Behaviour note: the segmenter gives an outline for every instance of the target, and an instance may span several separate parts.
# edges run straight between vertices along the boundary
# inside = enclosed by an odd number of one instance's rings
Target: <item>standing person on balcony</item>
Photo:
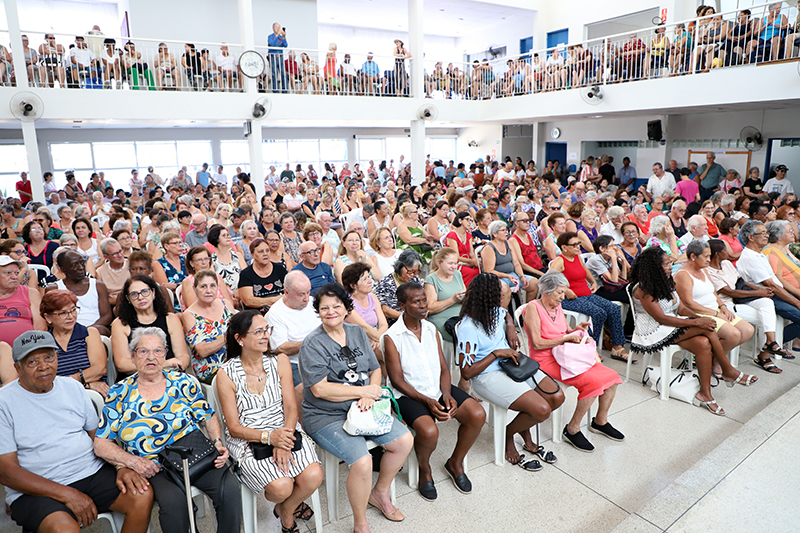
[[[156,59],[156,86],[158,90],[164,90],[166,78],[168,75],[172,80],[171,84],[173,87],[177,85],[176,72],[176,63],[174,55],[170,53],[166,44],[164,43],[159,43],[158,48],[158,55]]]
[[[287,91],[287,82],[282,49],[288,47],[285,28],[281,27],[280,23],[276,22],[272,25],[273,33],[268,36],[268,51],[272,83],[272,91],[286,93]]]
[[[408,85],[407,80],[407,76],[405,68],[405,59],[409,59],[412,57],[404,46],[403,42],[399,39],[395,39],[394,43],[395,45],[394,53],[395,63],[394,72],[396,96],[403,96]]]

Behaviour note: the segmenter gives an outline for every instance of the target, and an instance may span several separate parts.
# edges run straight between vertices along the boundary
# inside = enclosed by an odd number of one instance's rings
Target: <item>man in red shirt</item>
[[[21,180],[16,183],[16,190],[22,203],[25,204],[32,200],[32,194],[31,183],[28,179],[27,172],[21,172],[20,176]]]

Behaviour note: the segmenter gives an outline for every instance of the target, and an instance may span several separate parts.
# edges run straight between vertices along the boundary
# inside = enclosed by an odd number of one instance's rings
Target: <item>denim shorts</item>
[[[514,285],[513,281],[509,278],[500,278],[501,282],[506,285],[513,289]],[[535,277],[525,274],[525,278],[529,283]],[[520,281],[519,275],[514,272],[509,274]],[[521,282],[519,285],[521,286]]]
[[[363,457],[369,455],[367,447],[367,439],[382,446],[392,442],[409,432],[405,426],[394,417],[391,430],[384,435],[368,437],[350,435],[343,428],[344,421],[339,421],[332,423],[309,435],[322,449],[331,453],[340,459],[346,461],[350,467]]]

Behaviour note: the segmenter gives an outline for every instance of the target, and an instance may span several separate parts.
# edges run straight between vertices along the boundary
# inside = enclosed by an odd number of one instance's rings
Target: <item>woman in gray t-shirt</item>
[[[403,424],[395,420],[389,433],[368,438],[385,449],[377,482],[372,489],[372,458],[368,450],[366,437],[349,435],[343,428],[351,404],[356,401],[362,410],[368,410],[381,395],[381,371],[367,336],[361,327],[343,323],[347,314],[353,311],[352,299],[339,284],[326,284],[317,291],[313,304],[323,323],[304,339],[299,352],[299,364],[303,385],[303,424],[306,431],[317,444],[326,451],[347,462],[350,467],[348,490],[354,516],[354,530],[367,530],[366,509],[368,503],[376,507],[391,521],[401,521],[405,517],[392,503],[389,496],[391,482],[403,464],[413,444],[413,438]],[[350,483],[350,479],[364,479],[365,483]]]

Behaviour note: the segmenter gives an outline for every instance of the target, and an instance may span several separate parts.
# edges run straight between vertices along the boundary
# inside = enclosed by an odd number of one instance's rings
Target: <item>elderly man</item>
[[[717,188],[720,182],[726,176],[726,170],[719,164],[715,162],[715,155],[713,151],[706,154],[706,163],[699,168],[697,176],[694,178],[700,187],[701,202],[704,202],[711,197]]]
[[[118,304],[118,297],[122,290],[125,283],[131,276],[123,251],[121,244],[114,238],[106,238],[101,241],[99,246],[101,252],[107,262],[96,269],[96,278],[104,283],[108,292],[108,297],[109,303],[112,309]]]
[[[362,84],[363,82],[362,92],[366,94],[375,94],[376,90],[380,92],[381,88],[380,71],[378,65],[374,60],[374,55],[372,52],[368,52],[367,59],[362,66],[361,72],[362,74]]]
[[[716,209],[713,215],[715,221],[718,226],[721,223],[723,219],[729,217],[733,214],[735,201],[735,197],[731,194],[726,194],[721,197],[720,202],[720,207]]]
[[[640,231],[640,242],[643,246],[646,243],[649,232],[649,227],[650,221],[647,209],[643,204],[639,204],[633,207],[632,212],[628,217],[630,221],[636,224]]]
[[[184,241],[189,247],[202,246],[207,243],[207,233],[208,229],[206,216],[200,213],[197,213],[192,216],[192,222],[193,228],[185,234]]]
[[[297,192],[297,185],[294,181],[287,184],[287,194],[283,198],[283,202],[291,213],[299,212],[305,199],[302,195]]]
[[[248,212],[241,207],[238,207],[231,212],[231,223],[228,228],[231,240],[237,245],[241,245],[242,241],[241,226],[248,216]]]
[[[339,250],[340,236],[335,230],[331,229],[333,219],[330,213],[326,211],[320,211],[316,216],[316,220],[322,228],[322,240],[329,243],[334,251]]]
[[[306,241],[299,246],[299,254],[301,261],[294,267],[292,271],[298,271],[306,275],[310,282],[311,286],[311,294],[314,295],[320,287],[328,283],[336,283],[331,267],[327,263],[321,262],[321,250],[313,241]]]
[[[287,48],[286,30],[276,21],[272,26],[273,32],[269,35],[267,40],[270,71],[272,83],[272,92],[279,92],[286,93],[288,88],[288,83],[283,55],[283,48]]]
[[[708,227],[705,218],[701,215],[695,215],[690,217],[686,225],[688,230],[687,232],[679,237],[680,241],[686,244],[698,239],[707,242],[710,238],[708,234]]]
[[[673,201],[672,207],[668,214],[669,219],[674,231],[675,235],[683,235],[687,233],[684,217],[686,213],[687,207],[686,201],[680,198]]]
[[[672,174],[665,172],[661,163],[657,162],[652,166],[653,174],[648,180],[646,187],[640,187],[639,190],[645,193],[648,201],[652,201],[656,199],[660,199],[667,205],[675,195],[676,181]]]
[[[148,529],[153,500],[153,492],[147,480],[129,468],[116,469],[98,458],[93,451],[93,439],[98,426],[98,415],[88,395],[79,382],[68,377],[57,376],[58,359],[56,351],[58,347],[50,332],[29,330],[13,340],[12,356],[19,379],[0,389],[0,446],[0,482],[7,487],[7,503],[10,507],[12,519],[25,530],[39,533],[62,532],[76,533],[96,520],[98,513],[115,511],[125,515],[125,532],[144,532]]]
[[[775,274],[772,268],[768,257],[762,253],[763,248],[767,245],[769,240],[766,226],[761,221],[751,220],[743,225],[738,236],[745,247],[737,263],[737,270],[743,281],[750,284],[771,289],[773,294],[772,299],[776,313],[787,321],[783,334],[784,342],[797,339],[800,335],[800,292],[793,288],[789,291]],[[768,354],[762,352],[754,362],[768,372],[775,373],[783,372],[771,360]],[[775,342],[770,353],[786,356],[786,352]]]
[[[35,329],[46,330],[46,323],[39,313],[41,298],[38,291],[20,283],[19,278],[22,263],[15,261],[8,255],[0,255],[0,341],[10,344],[22,333]]]
[[[602,225],[599,231],[599,235],[609,235],[614,239],[614,243],[618,245],[622,243],[624,239],[620,229],[621,225],[626,221],[625,212],[623,208],[619,206],[613,206],[608,209],[607,214],[608,222]]]
[[[668,164],[669,166],[667,170],[668,173],[672,174],[676,182],[680,181],[680,170],[678,166],[677,160],[671,159]]]
[[[47,208],[51,216],[54,220],[58,218],[58,210],[62,207],[67,205],[66,201],[62,202],[59,196],[58,192],[54,192],[49,195]]]

